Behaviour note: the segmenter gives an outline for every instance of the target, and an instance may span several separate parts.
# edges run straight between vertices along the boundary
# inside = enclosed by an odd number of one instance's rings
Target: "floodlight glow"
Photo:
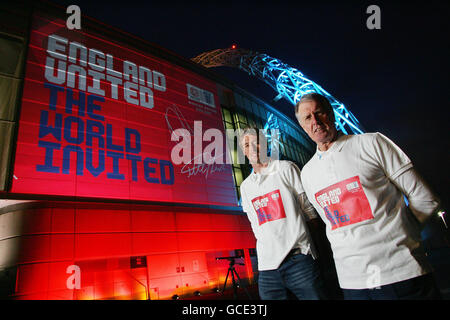
[[[444,216],[446,212],[441,210],[437,212],[438,215],[442,220],[446,228],[448,228],[447,224],[446,223],[445,218]]]

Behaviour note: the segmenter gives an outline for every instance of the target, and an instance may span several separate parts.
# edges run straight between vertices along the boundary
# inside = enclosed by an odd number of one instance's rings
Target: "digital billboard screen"
[[[237,202],[231,167],[225,163],[207,163],[198,160],[200,154],[192,141],[192,155],[182,154],[190,159],[182,164],[172,160],[172,150],[180,142],[172,139],[173,131],[181,128],[194,136],[211,128],[224,132],[216,83],[191,71],[93,31],[67,29],[63,20],[53,20],[37,13],[33,17],[28,51],[12,184],[10,193],[88,197],[236,206]],[[209,142],[202,142],[200,149],[205,147]],[[221,151],[225,154],[225,143]],[[216,149],[214,155],[220,155]]]

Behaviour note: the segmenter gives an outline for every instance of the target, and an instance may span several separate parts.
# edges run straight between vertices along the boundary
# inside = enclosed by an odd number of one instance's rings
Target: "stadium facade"
[[[174,129],[182,128],[195,135],[194,121],[201,121],[203,132],[209,128],[218,129],[225,134],[226,129],[239,129],[248,124],[281,130],[282,156],[296,163],[301,168],[313,154],[314,146],[297,124],[268,104],[219,75],[181,56],[95,20],[84,17],[81,31],[66,28],[66,10],[47,4],[13,1],[0,4],[0,102],[0,296],[15,299],[157,299],[186,298],[215,291],[223,286],[229,263],[217,257],[241,256],[245,265],[236,265],[236,269],[247,286],[257,281],[255,240],[246,216],[239,204],[239,186],[252,168],[247,164],[196,164],[194,155],[190,164],[175,164],[171,159],[171,151],[177,142],[171,139]],[[238,149],[223,149],[236,161]]]

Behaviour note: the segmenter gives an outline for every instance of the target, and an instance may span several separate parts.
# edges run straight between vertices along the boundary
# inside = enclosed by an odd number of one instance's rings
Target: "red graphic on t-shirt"
[[[324,209],[327,219],[331,222],[332,230],[359,222],[371,219],[373,218],[373,214],[366,196],[360,182],[359,176],[354,176],[323,189],[315,194],[315,198],[318,204]]]
[[[284,208],[279,189],[259,197],[252,199],[252,203],[254,208],[257,213],[259,224],[260,225],[266,222],[281,219],[286,217]]]

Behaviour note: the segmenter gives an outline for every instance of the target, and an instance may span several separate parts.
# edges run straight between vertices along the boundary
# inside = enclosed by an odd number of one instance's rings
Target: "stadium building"
[[[314,152],[314,146],[297,124],[265,102],[215,73],[174,53],[85,16],[81,30],[68,30],[65,9],[46,4],[23,2],[10,2],[0,4],[0,151],[0,278],[1,296],[13,299],[156,299],[187,298],[219,291],[223,287],[230,262],[219,257],[241,256],[243,264],[234,265],[246,287],[254,286],[257,280],[257,265],[254,236],[246,216],[239,204],[239,186],[252,168],[247,164],[197,164],[193,155],[189,164],[175,164],[171,159],[171,151],[178,142],[170,140],[174,129],[183,128],[194,136],[196,132],[194,121],[201,121],[202,132],[208,129],[237,129],[249,124],[261,127],[274,126],[281,131],[282,155],[302,167]],[[236,160],[236,146],[228,151],[224,145],[224,151]]]

